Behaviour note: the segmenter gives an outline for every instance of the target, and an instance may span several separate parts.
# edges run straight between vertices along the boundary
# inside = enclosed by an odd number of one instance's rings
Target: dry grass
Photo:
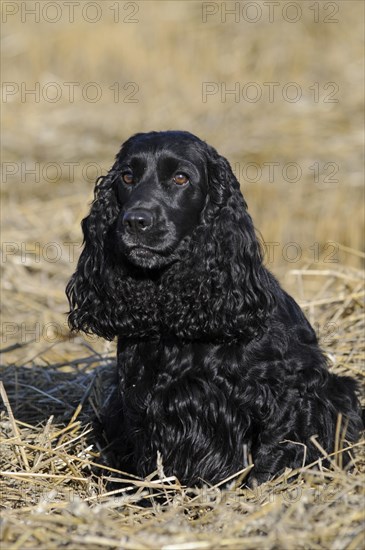
[[[66,302],[63,290],[80,252],[80,219],[86,214],[96,172],[108,170],[119,144],[133,132],[175,128],[188,129],[209,142],[230,159],[241,182],[254,219],[268,245],[267,263],[301,304],[318,333],[336,373],[353,375],[364,388],[364,341],[363,164],[363,2],[349,0],[332,3],[318,2],[320,22],[314,23],[313,2],[300,2],[303,17],[295,24],[287,23],[279,14],[271,24],[264,15],[258,23],[221,23],[220,15],[202,23],[200,2],[138,2],[138,24],[113,23],[111,7],[116,2],[101,1],[102,19],[96,24],[86,23],[75,10],[75,21],[70,25],[63,9],[59,23],[35,22],[31,15],[24,24],[18,14],[3,24],[2,80],[31,89],[54,81],[63,89],[59,102],[9,96],[3,104],[2,269],[2,417],[2,549],[97,548],[187,550],[213,549],[304,549],[359,550],[364,548],[364,492],[365,452],[363,442],[353,448],[353,472],[340,471],[334,455],[332,469],[306,467],[295,478],[291,471],[253,492],[240,489],[221,491],[218,486],[190,493],[174,479],[163,479],[163,464],[149,480],[121,480],[122,475],[101,466],[93,424],[108,386],[114,362],[114,344],[70,335],[65,320]],[[255,82],[263,89],[263,99],[254,104],[228,96],[224,103],[219,93],[202,102],[203,82],[224,83],[229,90],[237,83]],[[91,104],[77,91],[88,82],[97,82],[103,91],[100,101]],[[287,82],[296,82],[304,94],[296,104],[282,100],[281,89]],[[303,173],[297,182],[291,183],[282,175],[286,163],[295,162]],[[138,84],[137,103],[126,103],[123,85],[129,81]],[[325,103],[325,84],[332,82],[338,86],[337,103]],[[325,23],[327,4],[339,6],[338,23]],[[274,103],[268,100],[263,82],[280,82]],[[68,99],[64,82],[78,82],[74,102]],[[257,163],[263,176],[254,182],[247,163]],[[122,96],[115,103],[110,87],[119,81]],[[318,81],[321,99],[314,101],[310,87]],[[271,184],[267,163],[279,163]],[[0,5],[3,15],[7,5],[32,5],[36,3],[7,2]],[[314,180],[313,164],[320,166],[319,181]],[[325,178],[337,167],[334,179]],[[73,177],[68,164],[75,163]]]
[[[89,354],[64,364],[43,366],[8,366],[2,369],[4,384],[0,391],[5,407],[1,417],[2,445],[1,472],[3,479],[3,543],[7,549],[40,548],[109,548],[139,550],[156,549],[172,550],[229,549],[338,549],[361,550],[364,538],[364,506],[365,446],[363,440],[353,446],[353,470],[347,473],[339,468],[339,450],[331,456],[332,469],[325,469],[320,463],[294,471],[290,471],[252,491],[233,487],[228,491],[222,491],[219,486],[187,491],[175,478],[164,478],[162,463],[147,480],[131,478],[106,466],[100,465],[98,442],[92,427],[109,386],[114,356],[110,354]],[[329,273],[320,271],[315,275],[307,270],[296,270],[294,274],[304,288],[306,277],[317,278],[318,291],[312,300],[302,304],[308,313],[319,324],[321,340],[335,371],[341,374],[352,374],[364,388],[364,373],[361,367],[364,357],[364,320],[360,286],[363,281],[362,272],[343,268]]]

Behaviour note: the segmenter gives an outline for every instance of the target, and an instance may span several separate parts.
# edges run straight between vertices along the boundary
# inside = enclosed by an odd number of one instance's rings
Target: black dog
[[[328,453],[334,452],[336,427],[339,413],[348,443],[357,440],[362,424],[353,380],[330,373],[314,332],[299,307],[263,265],[260,248],[247,207],[228,162],[211,147],[188,132],[168,131],[134,135],[124,144],[109,174],[99,179],[90,213],[82,222],[85,244],[77,269],[67,287],[71,310],[69,318],[70,327],[111,339],[118,335],[118,384],[109,402],[105,425],[116,447],[120,469],[143,477],[155,470],[157,453],[161,453],[165,474],[177,476],[184,484],[192,486],[203,482],[216,483],[244,468],[251,454],[254,464],[252,475],[261,483],[287,467],[295,468],[324,456],[310,440],[312,435]]]

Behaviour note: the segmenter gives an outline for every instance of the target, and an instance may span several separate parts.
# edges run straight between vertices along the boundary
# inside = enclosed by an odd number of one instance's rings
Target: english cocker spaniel
[[[299,307],[264,266],[259,243],[239,185],[227,160],[218,154],[215,149],[186,131],[138,133],[124,143],[108,175],[98,180],[90,213],[83,221],[84,246],[76,271],[66,288],[71,308],[69,319],[71,328],[111,339],[118,337],[118,381],[104,411],[105,430],[113,445],[121,470],[143,477],[155,470],[158,451],[161,456],[165,474],[174,475],[187,486],[220,482],[246,467],[252,457],[253,466],[248,481],[263,482],[287,468],[297,468],[323,457],[319,445],[328,453],[335,451],[336,429],[349,443],[356,440],[362,427],[354,380],[331,373],[313,330]],[[344,464],[349,457],[343,452]],[[312,442],[315,435],[319,446]]]

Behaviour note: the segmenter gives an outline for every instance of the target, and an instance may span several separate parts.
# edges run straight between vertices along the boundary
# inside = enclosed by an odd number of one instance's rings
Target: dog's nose
[[[142,209],[135,210],[127,211],[123,217],[123,224],[129,232],[137,233],[148,230],[152,226],[153,222],[153,216],[148,210]]]

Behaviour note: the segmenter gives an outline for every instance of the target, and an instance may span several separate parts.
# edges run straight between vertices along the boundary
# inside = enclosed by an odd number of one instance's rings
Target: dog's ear
[[[165,279],[166,293],[163,309],[166,317],[166,330],[173,332],[182,338],[250,339],[264,329],[265,321],[275,302],[275,287],[277,283],[274,278],[264,267],[261,250],[246,203],[241,193],[239,183],[235,177],[227,160],[221,156],[211,147],[207,146],[208,195],[202,217],[202,222],[195,231],[184,254],[182,262],[167,274]]]
[[[95,196],[89,215],[81,222],[84,236],[84,247],[79,259],[77,267],[67,286],[66,291],[70,306],[68,321],[71,329],[99,336],[111,340],[118,335],[133,337],[143,337],[156,331],[158,310],[155,297],[155,284],[147,277],[133,275],[133,266],[126,264],[124,260],[118,256],[116,229],[117,220],[122,208],[117,199],[116,193],[117,181],[120,175],[118,156],[117,161],[107,175],[98,179],[95,188]]]
[[[261,246],[256,234],[251,217],[247,211],[247,206],[240,189],[240,185],[233,172],[227,159],[220,155],[213,149],[208,161],[209,189],[209,198],[214,208],[214,216],[210,223],[212,240],[215,244],[216,274],[215,278],[216,294],[226,315],[227,322],[234,319],[233,323],[247,334],[263,327],[267,315],[273,305],[275,293],[274,288],[277,283],[264,266]]]
[[[110,278],[108,272],[111,268],[106,256],[106,240],[107,234],[119,214],[119,207],[115,195],[114,182],[118,174],[115,165],[107,176],[99,178],[96,183],[94,194],[94,198],[89,215],[82,222],[82,227],[84,238],[84,247],[78,262],[78,267],[67,285],[66,292],[70,304],[69,321],[70,329],[81,330],[87,333],[92,333],[111,340],[116,335],[116,328],[113,324],[113,317],[110,313],[112,296],[111,295],[112,290],[108,284]]]

